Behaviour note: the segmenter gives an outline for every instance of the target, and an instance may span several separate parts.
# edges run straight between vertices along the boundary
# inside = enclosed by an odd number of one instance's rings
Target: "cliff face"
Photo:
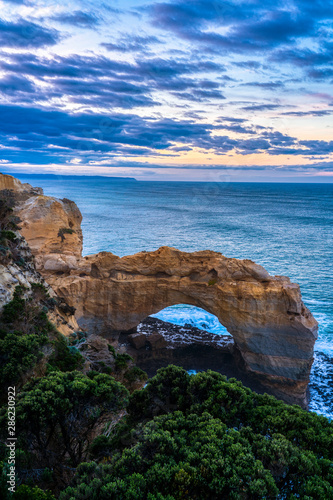
[[[56,294],[49,284],[45,282],[44,278],[36,269],[36,262],[33,255],[38,253],[32,251],[33,236],[27,240],[22,236],[23,231],[17,231],[14,227],[15,243],[12,243],[12,252],[1,244],[0,250],[0,314],[4,305],[11,301],[16,287],[20,286],[24,288],[24,298],[28,298],[31,293],[31,285],[39,283],[45,286],[50,296],[55,299],[55,305],[53,309],[48,311],[49,320],[55,325],[60,332],[67,336],[79,328],[75,318],[70,308],[58,298]],[[0,198],[6,199],[6,205],[14,205],[14,214],[17,215],[26,205],[27,200],[32,202],[46,197],[41,196],[43,192],[41,188],[34,188],[28,184],[21,184],[20,181],[8,175],[4,175],[0,174]],[[36,225],[36,221],[31,221],[23,220],[23,226],[28,227]],[[0,220],[0,229],[4,229],[4,220]]]
[[[56,303],[53,309],[48,311],[48,318],[64,336],[69,336],[73,331],[80,329],[70,309],[67,304],[60,301],[54,291],[37,271],[32,263],[23,267],[13,262],[5,265],[0,263],[0,314],[4,305],[13,299],[14,292],[17,286],[24,287],[25,291],[23,298],[28,298],[31,293],[31,288],[33,284],[39,283],[45,286],[50,296],[54,298]],[[23,238],[19,242],[19,252],[21,257],[26,261],[31,255],[30,249]]]
[[[39,270],[54,290],[76,309],[76,319],[81,326],[98,333],[110,330],[128,330],[138,325],[144,318],[170,305],[185,303],[200,307],[215,315],[233,336],[238,356],[247,371],[258,377],[271,393],[289,402],[306,404],[306,391],[313,358],[313,348],[317,335],[317,323],[302,301],[299,286],[283,276],[270,276],[265,269],[249,260],[230,259],[217,252],[207,251],[188,253],[164,246],[154,252],[144,252],[121,258],[107,251],[81,258],[82,236],[80,227],[81,215],[75,204],[64,200],[32,195],[16,207],[16,212],[21,219],[22,232],[34,252]],[[60,230],[65,228],[73,229],[67,233]]]
[[[20,225],[22,234],[28,242],[32,252],[35,256],[37,269],[53,272],[66,272],[77,267],[77,260],[81,258],[82,246],[82,237],[81,224],[82,216],[75,203],[67,199],[59,200],[55,198],[40,195],[38,196],[32,196],[19,205],[17,213],[22,221]]]
[[[26,192],[32,194],[43,194],[43,192],[42,188],[33,188],[30,184],[26,183],[22,183],[17,179],[10,175],[2,174],[0,174],[0,191],[3,190],[12,190],[16,192],[17,193]]]

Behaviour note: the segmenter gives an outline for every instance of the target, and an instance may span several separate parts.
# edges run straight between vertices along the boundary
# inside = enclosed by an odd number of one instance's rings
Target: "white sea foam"
[[[225,327],[220,323],[217,317],[200,308],[194,306],[184,304],[180,304],[163,309],[158,313],[151,316],[180,326],[188,324],[197,328],[219,335],[225,335],[229,334]]]
[[[310,398],[309,409],[330,419],[333,419],[333,413],[332,409],[333,405],[332,399],[333,367],[333,357],[323,353],[315,353],[314,360],[309,388],[310,392]]]

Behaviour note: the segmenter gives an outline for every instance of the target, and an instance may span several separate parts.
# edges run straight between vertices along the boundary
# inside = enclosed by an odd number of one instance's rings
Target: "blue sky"
[[[150,180],[191,180],[220,181],[231,180],[314,181],[329,182],[333,180],[333,33],[332,29],[333,1],[316,0],[272,1],[240,0],[154,1],[127,0],[109,2],[100,0],[54,1],[0,0],[0,114],[0,168],[7,172],[93,174],[129,176]]]

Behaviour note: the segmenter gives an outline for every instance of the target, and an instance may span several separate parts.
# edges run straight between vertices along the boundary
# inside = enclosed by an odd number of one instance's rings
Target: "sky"
[[[10,173],[16,172],[129,176],[141,180],[333,182],[333,0],[173,0],[165,2],[150,0],[55,0],[0,0],[0,171]]]

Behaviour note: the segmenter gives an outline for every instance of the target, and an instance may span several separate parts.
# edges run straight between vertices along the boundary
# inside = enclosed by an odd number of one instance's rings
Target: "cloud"
[[[219,1],[205,1],[199,0],[192,4],[183,0],[179,0],[171,3],[155,3],[148,9],[154,26],[165,30],[172,31],[182,38],[217,48],[223,48],[229,52],[258,52],[264,49],[271,49],[287,44],[293,44],[296,39],[308,36],[313,36],[317,26],[316,21],[321,18],[319,14],[313,16],[313,9],[308,3],[303,2],[303,9],[292,8],[288,10],[282,1],[264,3],[244,1],[237,2]],[[227,28],[227,34],[221,34],[217,29],[221,27]],[[321,16],[328,16],[328,9],[320,9]]]
[[[271,129],[259,129],[257,137],[236,140],[220,133],[230,126],[222,124],[214,126],[189,120],[174,120],[167,118],[158,119],[144,118],[134,114],[115,113],[103,114],[79,113],[71,114],[60,111],[47,111],[36,108],[6,105],[1,107],[0,138],[1,158],[5,160],[18,162],[49,163],[64,163],[79,158],[85,163],[110,161],[114,158],[128,156],[158,157],[160,154],[174,156],[194,148],[220,155],[233,151],[238,154],[243,155],[265,152],[271,155],[287,154],[313,157],[333,153],[333,141],[299,141],[295,138]],[[236,123],[233,131],[252,135],[252,129],[244,127]]]
[[[134,52],[138,52],[146,54],[151,52],[151,45],[159,44],[163,43],[155,36],[125,36],[116,42],[104,42],[100,44],[104,48],[109,51],[115,51],[125,53]]]
[[[65,163],[77,158],[84,162],[107,163],[121,157],[162,158],[176,158],[186,153],[213,155],[293,155],[312,160],[332,154],[331,141],[302,141],[273,128],[272,124],[283,127],[288,117],[302,117],[303,121],[330,115],[333,102],[329,85],[333,78],[333,47],[330,23],[333,16],[333,0],[269,0],[262,2],[255,0],[181,0],[151,1],[138,8],[133,7],[133,2],[126,3],[123,12],[117,11],[117,27],[113,25],[115,10],[98,1],[94,5],[89,1],[61,7],[67,11],[51,13],[40,6],[34,10],[11,9],[11,23],[0,19],[0,44],[10,50],[2,49],[0,56],[0,89],[2,108],[0,131],[1,157],[6,160]],[[58,31],[48,27],[49,20],[59,22]],[[29,12],[26,19],[19,18],[15,12]],[[270,101],[264,91],[275,92]]]
[[[307,73],[309,77],[314,79],[317,80],[322,80],[329,79],[333,78],[333,68],[323,68],[321,69],[313,69],[311,70]]]
[[[53,83],[60,97],[66,95],[71,102],[75,102],[83,104],[90,104],[91,106],[100,107],[102,101],[104,106],[111,103],[114,107],[131,108],[138,106],[148,106],[157,105],[149,95],[149,88],[144,85],[138,85],[124,81],[107,79],[107,80],[98,79],[94,81],[79,80],[68,78],[59,78]]]
[[[22,93],[21,92],[30,94],[36,92],[36,88],[33,82],[32,82],[26,78],[17,76],[18,75],[13,75],[7,74],[0,79],[0,92],[4,94],[8,94],[17,97],[17,92]]]
[[[51,16],[52,17],[48,18],[54,20],[62,24],[66,24],[74,26],[80,28],[95,28],[100,22],[99,18],[95,14],[78,10],[73,12],[65,12]]]
[[[282,10],[272,10],[258,20],[252,20],[249,22],[240,24],[232,30],[231,37],[240,37],[248,42],[252,40],[264,47],[267,46],[272,47],[284,43],[289,43],[294,39],[299,37],[313,35],[315,26],[312,18],[302,14],[295,14],[295,12],[289,12]]]
[[[152,18],[152,21],[155,26],[174,31],[181,34],[190,27],[197,29],[204,26],[208,22],[218,23],[224,25],[229,25],[235,22],[243,20],[253,13],[253,7],[248,2],[241,2],[241,6],[231,2],[219,0],[198,0],[192,3],[180,0],[168,3],[154,3],[147,8]]]
[[[280,64],[289,64],[300,67],[305,70],[308,77],[317,80],[324,80],[333,76],[332,64],[333,54],[333,43],[324,39],[323,41],[319,36],[317,41],[321,42],[319,50],[308,49],[310,48],[285,49],[281,49],[276,51],[271,54],[270,59],[273,63],[276,62]]]
[[[251,60],[247,60],[249,61],[242,61],[234,62],[233,64],[238,67],[243,68],[254,70],[256,70],[262,67],[262,63],[257,61]]]
[[[266,103],[268,104],[262,103],[264,104],[255,104],[242,107],[243,110],[250,111],[259,111],[274,110],[280,108],[281,106],[280,104]]]
[[[323,109],[316,109],[318,110],[299,111],[295,111],[283,112],[282,115],[292,116],[297,117],[303,117],[307,116],[320,117],[329,115],[333,114],[333,110]]]
[[[13,23],[8,22],[0,19],[0,43],[2,47],[17,48],[36,48],[54,45],[60,40],[59,32],[53,29],[49,29],[40,25],[21,19]]]
[[[272,90],[280,88],[284,88],[285,86],[284,82],[280,81],[277,81],[273,82],[248,82],[241,85],[248,86],[249,86],[261,88],[268,90]]]
[[[201,89],[199,88],[194,88],[199,84],[193,83],[191,85],[187,84],[190,89],[192,86],[191,92],[172,92],[172,94],[180,99],[184,99],[190,101],[199,102],[210,101],[211,99],[216,100],[222,100],[226,99],[222,92],[216,89],[212,90]]]
[[[62,112],[41,110],[36,108],[26,108],[15,106],[1,106],[0,136],[3,159],[27,158],[33,152],[36,158],[58,161],[64,161],[79,153],[84,159],[99,158],[105,153],[114,154],[128,152],[128,146],[134,146],[146,148],[150,151],[168,148],[176,141],[194,145],[204,145],[210,136],[210,128],[204,125],[165,119],[159,120],[145,120],[136,115],[114,114],[110,116],[104,115],[82,113],[73,115]]]
[[[87,55],[55,56],[51,59],[44,57],[39,57],[33,54],[19,53],[13,54],[2,52],[0,67],[2,71],[34,79],[34,84],[39,90],[38,101],[49,101],[53,98],[57,98],[60,103],[69,102],[86,106],[101,108],[118,107],[127,109],[139,106],[160,106],[160,98],[156,98],[154,92],[159,91],[178,93],[178,97],[200,102],[215,99],[224,100],[224,96],[219,89],[220,83],[208,78],[202,78],[202,73],[217,72],[224,72],[224,66],[211,61],[202,60],[197,62],[192,62],[182,59],[169,60],[161,58],[137,58],[134,62],[118,61],[102,55]]]
[[[122,79],[127,78],[133,81],[160,81],[161,85],[163,81],[165,81],[186,75],[192,75],[210,72],[222,72],[226,70],[223,65],[210,61],[205,60],[189,61],[185,59],[164,59],[159,57],[151,58],[138,58],[132,63],[124,61],[115,60],[102,55],[85,55],[55,56],[51,59],[46,57],[39,57],[33,54],[19,53],[13,54],[2,52],[2,59],[0,62],[0,67],[6,71],[10,71],[42,78],[64,76],[83,79],[89,77],[112,77],[118,79]]]
[[[114,61],[105,57],[96,55],[79,55],[77,54],[66,56],[53,55],[52,57],[38,56],[31,53],[8,53],[2,52],[2,58],[0,62],[1,69],[21,74],[30,75],[34,77],[43,79],[62,76],[67,77],[84,79],[90,77],[102,77],[106,75],[116,77],[132,70],[134,73],[134,67],[128,63]]]

